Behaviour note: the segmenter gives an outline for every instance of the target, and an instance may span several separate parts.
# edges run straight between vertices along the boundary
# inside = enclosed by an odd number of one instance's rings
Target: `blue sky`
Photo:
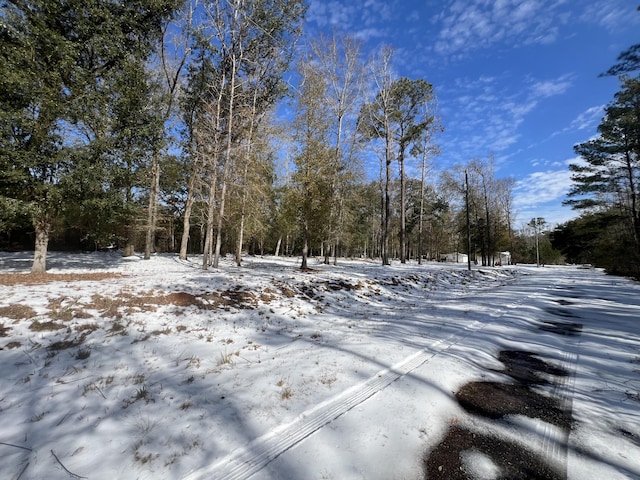
[[[624,0],[310,0],[306,24],[310,31],[335,29],[352,35],[364,42],[365,50],[372,51],[389,44],[395,49],[395,69],[398,76],[427,79],[434,87],[445,132],[438,139],[442,153],[434,162],[440,168],[494,155],[497,177],[513,176],[517,181],[514,195],[518,228],[533,217],[543,217],[552,224],[568,220],[579,213],[561,205],[570,186],[568,164],[576,159],[572,146],[596,135],[604,107],[611,101],[620,84],[616,78],[597,76],[612,65],[621,51],[640,41],[640,13],[636,9],[640,2]]]

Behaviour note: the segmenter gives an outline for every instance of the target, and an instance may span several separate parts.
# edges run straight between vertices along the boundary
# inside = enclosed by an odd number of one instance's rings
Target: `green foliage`
[[[113,167],[119,163],[129,163],[156,142],[158,126],[148,108],[148,84],[143,65],[150,56],[153,44],[159,38],[161,22],[181,4],[178,0],[135,0],[124,2],[106,2],[98,0],[35,0],[4,3],[0,35],[0,195],[21,206],[23,214],[30,214],[35,228],[48,233],[60,218],[67,216],[67,223],[76,224],[97,208],[101,214],[112,215],[104,209],[115,203],[113,198],[105,199],[106,191],[123,178]],[[105,228],[91,227],[97,234]]]
[[[378,92],[374,101],[362,107],[359,124],[362,135],[368,139],[382,139],[388,136],[394,140],[400,148],[400,155],[404,155],[407,147],[417,141],[422,133],[433,123],[435,117],[425,114],[424,106],[434,99],[432,85],[423,79],[412,80],[407,78],[402,78],[392,83],[387,90]]]
[[[614,209],[591,213],[586,213],[577,218],[555,228],[550,237],[553,247],[561,251],[568,263],[582,264],[589,263],[606,269],[608,273],[635,277],[640,279],[640,257],[635,251],[633,243],[628,233],[629,228],[624,216]]]
[[[575,208],[594,214],[601,213],[605,218],[609,218],[611,212],[621,219],[626,219],[620,226],[620,234],[617,244],[624,244],[630,251],[624,252],[608,247],[609,255],[613,255],[613,251],[622,256],[640,256],[640,77],[622,79],[622,89],[616,94],[613,102],[607,106],[604,117],[598,129],[600,134],[597,138],[575,146],[575,150],[581,157],[581,162],[570,165],[574,185],[568,196],[572,197],[567,203]],[[602,232],[595,236],[600,241],[604,241],[606,235]],[[606,265],[611,265],[611,261],[604,261]]]

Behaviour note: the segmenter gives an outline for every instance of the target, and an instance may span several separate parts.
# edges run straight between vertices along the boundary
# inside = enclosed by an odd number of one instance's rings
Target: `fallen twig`
[[[16,480],[19,480],[22,476],[30,464],[30,462],[27,462],[24,467],[20,472],[18,476],[17,475]]]
[[[32,449],[30,448],[17,445],[4,442],[0,442],[0,445],[4,445],[13,447],[26,450],[28,451],[32,451]]]
[[[89,477],[84,477],[76,474],[68,470],[56,455],[52,449],[51,453],[60,465],[67,473],[75,478],[83,479],[87,479]]]

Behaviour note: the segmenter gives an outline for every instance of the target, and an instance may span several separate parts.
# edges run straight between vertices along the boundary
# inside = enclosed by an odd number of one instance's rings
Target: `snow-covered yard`
[[[148,261],[105,253],[50,255],[48,277],[0,275],[0,479],[220,479],[224,478],[337,479],[502,478],[508,463],[525,462],[541,478],[599,479],[640,478],[640,284],[575,267],[516,267],[486,268],[444,264],[382,266],[362,260],[343,260],[336,266],[312,264],[313,272],[300,272],[297,259],[248,257],[240,269],[226,259],[219,269],[202,271],[197,257],[183,263],[174,256],[157,256]],[[1,253],[0,274],[28,272],[31,260],[27,253]]]

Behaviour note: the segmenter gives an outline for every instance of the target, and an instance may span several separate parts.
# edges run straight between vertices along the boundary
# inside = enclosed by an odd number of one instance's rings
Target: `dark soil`
[[[543,378],[540,374],[544,374],[558,376],[566,376],[568,373],[563,369],[552,365],[542,360],[537,356],[531,352],[515,350],[504,350],[499,353],[498,358],[504,365],[505,367],[501,372],[508,375],[518,382],[528,385],[538,385],[550,383],[547,378]]]
[[[556,399],[539,393],[525,385],[494,382],[470,382],[463,386],[455,395],[461,406],[468,412],[490,419],[500,419],[508,415],[524,415],[531,418],[536,418],[563,428],[569,428],[571,424],[571,415],[563,409],[561,403]]]
[[[498,358],[505,367],[498,372],[508,375],[513,381],[497,382],[474,381],[464,385],[454,394],[460,405],[469,413],[493,420],[502,420],[511,415],[521,415],[541,420],[567,430],[571,428],[572,422],[571,412],[565,409],[560,399],[542,393],[538,387],[553,383],[568,375],[567,371],[548,362],[531,352],[516,350],[499,351]],[[474,479],[474,472],[466,471],[462,454],[466,451],[477,451],[489,457],[499,472],[497,478],[501,480],[514,479],[558,480],[565,478],[565,473],[557,471],[535,453],[523,446],[508,440],[453,426],[442,441],[423,460],[423,468],[426,479]]]
[[[425,476],[430,480],[435,479],[458,480],[474,480],[473,472],[466,471],[462,459],[461,452],[475,450],[488,456],[500,470],[497,480],[561,480],[564,476],[556,471],[535,454],[526,450],[522,446],[507,440],[471,431],[457,426],[453,426],[439,445],[423,459],[423,468]]]

